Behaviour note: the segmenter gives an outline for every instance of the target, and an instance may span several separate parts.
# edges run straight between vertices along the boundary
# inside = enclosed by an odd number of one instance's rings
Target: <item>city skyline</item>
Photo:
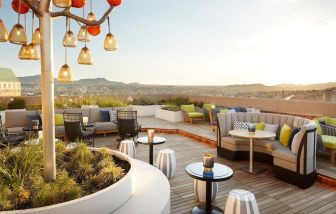
[[[104,52],[103,47],[103,40],[107,30],[107,26],[102,26],[102,34],[87,45],[93,53],[94,65],[90,66],[75,65],[82,43],[77,42],[77,49],[69,49],[69,64],[72,68],[75,79],[92,78],[105,78],[111,81],[118,81],[127,83],[136,82],[147,84],[182,85],[223,85],[261,83],[267,85],[272,85],[285,83],[306,84],[336,81],[335,75],[332,75],[336,67],[334,60],[336,53],[336,16],[333,12],[336,8],[336,2],[329,0],[280,0],[226,1],[216,0],[209,2],[203,0],[191,1],[159,1],[149,0],[145,2],[131,1],[125,1],[111,16],[112,31],[117,38],[120,47],[117,52]],[[30,76],[40,74],[39,62],[21,61],[16,57],[20,46],[0,43],[0,67],[11,67],[17,76]],[[60,67],[64,62],[64,50],[61,43],[65,28],[63,19],[54,21],[55,27],[54,48],[55,53],[54,72],[56,77]],[[3,6],[0,10],[8,31],[16,23],[17,17],[11,9],[9,1],[5,1]],[[99,15],[106,7],[105,2],[101,4],[94,4],[94,12]],[[72,30],[76,35],[78,31],[78,25],[72,22]],[[28,39],[31,30],[28,23]],[[77,10],[78,14],[82,12]]]

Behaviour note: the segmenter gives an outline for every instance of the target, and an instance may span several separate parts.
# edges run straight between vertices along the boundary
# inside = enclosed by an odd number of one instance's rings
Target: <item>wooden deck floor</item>
[[[248,162],[232,162],[225,159],[216,157],[216,162],[224,164],[232,168],[234,172],[233,178],[227,181],[219,183],[219,190],[214,204],[224,209],[228,193],[233,189],[243,189],[251,191],[255,194],[261,213],[270,213],[274,214],[279,213],[336,213],[336,189],[317,183],[313,186],[307,189],[303,190],[292,185],[281,181],[275,178],[272,172],[272,165],[260,164],[268,170],[255,176],[238,169],[241,165]],[[156,158],[159,150],[165,148],[170,148],[176,151],[177,165],[177,173],[175,177],[170,179],[171,189],[171,213],[190,213],[192,208],[197,204],[193,191],[193,180],[185,172],[185,168],[188,164],[202,160],[202,154],[207,151],[216,154],[216,150],[208,145],[200,143],[188,138],[172,134],[159,134],[167,139],[167,143],[155,146],[154,151],[154,158]],[[96,144],[98,147],[103,146],[113,149],[117,148],[117,136],[97,137]],[[144,145],[137,145],[137,159],[148,162],[148,146]]]

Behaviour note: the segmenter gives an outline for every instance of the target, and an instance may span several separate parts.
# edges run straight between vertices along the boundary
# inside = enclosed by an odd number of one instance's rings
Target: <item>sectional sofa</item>
[[[83,117],[88,117],[90,123],[94,123],[96,127],[96,134],[103,134],[105,135],[109,133],[113,133],[117,132],[117,127],[116,123],[110,121],[106,122],[103,122],[100,111],[103,110],[107,111],[112,110],[132,110],[132,107],[117,107],[115,108],[94,108],[82,109],[78,108],[70,109],[56,109],[54,114],[73,113],[82,113]],[[5,128],[9,133],[13,133],[22,132],[22,128],[29,126],[29,122],[28,115],[32,115],[41,114],[41,111],[5,111]],[[65,130],[64,126],[55,126],[55,133],[56,137],[65,137]]]
[[[273,169],[276,177],[280,179],[293,184],[302,188],[307,188],[314,184],[316,176],[316,126],[313,121],[303,118],[294,116],[268,113],[219,113],[217,116],[218,120],[217,137],[217,152],[219,156],[232,160],[247,160],[249,156],[249,141],[245,139],[242,139],[229,136],[229,131],[233,129],[233,121],[257,123],[263,122],[270,124],[278,124],[280,128],[278,129],[276,138],[268,140],[255,140],[254,147],[254,157],[256,161],[263,161],[273,164]],[[278,138],[280,130],[284,123],[294,128],[301,128],[299,141],[298,139],[296,154],[290,149],[280,144]]]

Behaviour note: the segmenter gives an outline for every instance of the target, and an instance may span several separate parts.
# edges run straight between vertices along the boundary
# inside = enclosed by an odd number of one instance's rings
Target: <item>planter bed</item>
[[[155,116],[156,118],[172,122],[183,122],[183,118],[182,111],[170,111],[159,108],[156,108],[155,111]]]

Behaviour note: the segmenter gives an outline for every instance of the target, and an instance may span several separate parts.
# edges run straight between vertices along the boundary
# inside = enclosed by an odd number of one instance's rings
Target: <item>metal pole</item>
[[[53,44],[52,37],[53,33],[52,20],[50,13],[51,8],[50,5],[50,0],[41,0],[40,2],[41,10],[43,14],[39,18],[40,23],[41,39],[40,47],[41,53],[41,80],[42,102],[42,108],[43,142],[43,148],[44,176],[45,180],[56,180],[56,166],[55,145],[54,106],[54,86],[53,63]]]

